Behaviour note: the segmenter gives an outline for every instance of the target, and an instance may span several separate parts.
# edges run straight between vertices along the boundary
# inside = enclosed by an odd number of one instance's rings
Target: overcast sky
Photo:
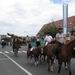
[[[0,0],[0,35],[4,35],[2,34],[6,35],[8,33],[15,34],[20,36],[24,36],[28,35],[30,36],[34,35],[32,36],[36,35],[43,25],[47,23],[52,22],[53,19],[55,21],[63,18],[63,15],[62,6],[64,2],[67,3],[68,3],[68,17],[73,16],[75,15],[75,0]]]

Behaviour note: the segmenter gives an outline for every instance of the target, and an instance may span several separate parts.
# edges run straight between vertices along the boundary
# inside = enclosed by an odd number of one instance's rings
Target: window
[[[72,23],[73,22],[70,22],[70,26]]]

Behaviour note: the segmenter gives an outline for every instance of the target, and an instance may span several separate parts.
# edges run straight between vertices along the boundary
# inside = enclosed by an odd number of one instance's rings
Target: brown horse
[[[19,42],[19,38],[18,37],[14,37],[13,40],[13,51],[15,56],[17,57],[18,55],[18,51],[20,47]]]
[[[41,46],[40,46],[36,47],[36,48],[32,50],[32,54],[34,58],[35,62],[35,66],[38,65],[39,58],[39,54],[41,54]],[[30,55],[30,48],[28,48],[27,53],[27,59],[28,59],[30,56],[32,60],[32,57]]]
[[[59,64],[58,71],[58,75],[60,75],[61,66],[63,62],[67,62],[68,65],[69,75],[73,75],[71,73],[71,69],[70,65],[72,56],[73,49],[75,45],[75,39],[74,39],[68,43],[65,45],[65,43],[62,47],[62,50],[61,51],[58,55],[58,60]],[[51,59],[52,63],[50,64],[50,63],[49,61],[48,63],[48,70],[50,70],[50,65],[51,65],[54,64],[53,63],[53,59],[54,61],[53,57],[54,57],[53,51],[52,53],[52,50],[54,46],[53,45],[49,45],[51,46],[48,46],[48,53],[47,51],[48,60],[49,58],[52,59],[52,61]]]

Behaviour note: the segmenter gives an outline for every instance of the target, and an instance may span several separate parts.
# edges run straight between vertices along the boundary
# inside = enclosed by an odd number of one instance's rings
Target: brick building
[[[72,30],[70,29],[75,28],[75,16],[70,16],[72,17],[68,17],[68,30]],[[55,21],[52,23],[57,26],[58,27],[63,27],[63,19]],[[43,33],[41,32],[43,28],[47,27],[49,24],[52,24],[50,23],[44,25],[43,26],[37,34],[36,36],[40,36],[39,35]]]

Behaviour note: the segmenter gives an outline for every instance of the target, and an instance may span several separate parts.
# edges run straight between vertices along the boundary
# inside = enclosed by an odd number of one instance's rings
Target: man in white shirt
[[[53,38],[50,34],[49,32],[48,32],[44,40],[46,41],[46,42],[45,46],[46,45],[49,43],[52,43],[50,42],[54,39]]]

